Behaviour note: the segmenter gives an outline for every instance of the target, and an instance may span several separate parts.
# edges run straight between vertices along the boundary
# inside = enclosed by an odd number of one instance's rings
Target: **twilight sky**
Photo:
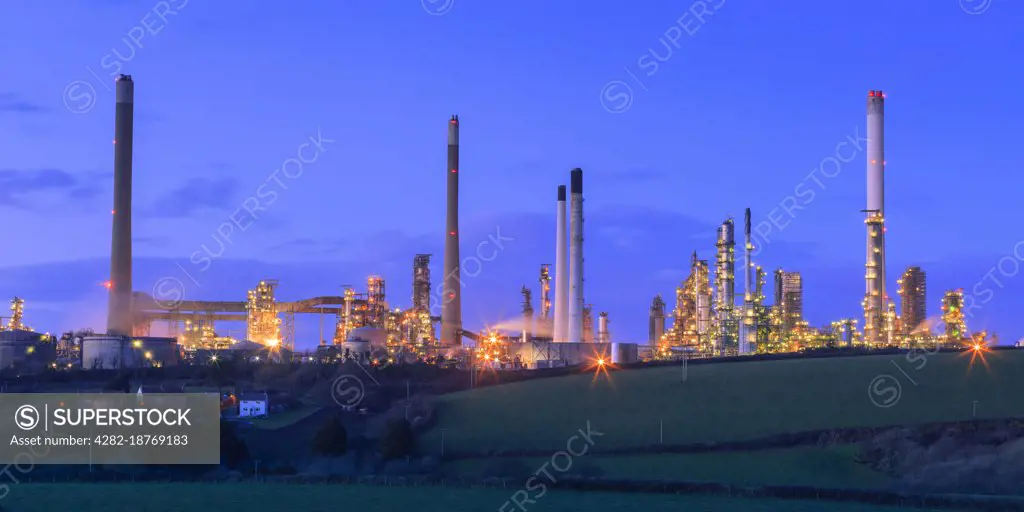
[[[660,292],[671,307],[693,250],[711,260],[716,224],[750,206],[761,232],[757,263],[804,273],[806,317],[814,324],[860,314],[863,293],[865,172],[865,97],[870,88],[886,91],[886,193],[889,288],[907,265],[921,265],[928,274],[928,314],[937,315],[943,290],[963,287],[976,305],[967,326],[996,330],[1005,344],[1024,336],[1018,313],[1024,305],[1022,202],[1022,68],[1024,3],[1008,0],[859,0],[763,2],[744,0],[617,2],[591,0],[494,2],[462,0],[227,3],[204,0],[88,0],[72,2],[14,0],[0,17],[0,199],[7,245],[0,255],[0,297],[24,296],[30,325],[44,331],[104,326],[112,196],[113,75],[129,72],[136,82],[134,181],[135,290],[181,282],[188,299],[240,300],[260,278],[278,278],[281,300],[339,294],[344,283],[363,289],[368,273],[383,275],[392,306],[409,306],[413,254],[433,253],[434,283],[440,284],[444,219],[446,121],[455,112],[461,119],[462,257],[492,257],[494,244],[479,244],[500,234],[502,248],[490,262],[465,262],[465,327],[475,329],[517,315],[523,283],[535,290],[539,263],[554,263],[555,186],[567,183],[571,167],[584,168],[587,303],[609,313],[613,340],[645,341],[650,300]],[[304,317],[299,324],[300,348],[316,344],[318,320]],[[298,155],[309,163],[300,168],[282,164]],[[239,335],[241,325],[223,324],[222,333]]]

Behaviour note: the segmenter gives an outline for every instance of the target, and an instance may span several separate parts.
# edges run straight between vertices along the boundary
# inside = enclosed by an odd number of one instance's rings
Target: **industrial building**
[[[968,338],[967,328],[963,312],[963,289],[949,290],[944,295],[942,301],[942,319],[944,326],[944,332],[942,333],[947,343],[952,344],[956,344],[961,342]]]
[[[901,300],[902,334],[906,336],[910,336],[918,332],[924,325],[927,318],[926,299],[926,274],[920,267],[912,266],[907,268],[901,277],[897,282],[899,294]]]

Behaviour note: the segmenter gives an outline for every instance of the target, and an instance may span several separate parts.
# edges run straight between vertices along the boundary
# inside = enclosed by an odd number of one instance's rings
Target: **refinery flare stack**
[[[448,124],[447,177],[447,207],[444,264],[441,337],[440,341],[442,345],[451,347],[460,345],[462,336],[462,324],[460,264],[458,207],[459,171],[459,120],[457,115],[453,115]]]
[[[110,335],[129,336],[133,335],[132,296],[132,228],[131,224],[132,190],[132,166],[134,86],[131,76],[119,75],[116,81],[115,133],[114,141],[114,200],[112,212],[112,225],[110,291],[108,302],[108,313],[107,330]]]

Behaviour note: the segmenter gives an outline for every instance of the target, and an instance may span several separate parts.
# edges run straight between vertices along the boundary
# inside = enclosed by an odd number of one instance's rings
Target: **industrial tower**
[[[866,270],[865,275],[866,291],[863,303],[864,313],[864,343],[873,346],[885,341],[887,303],[888,299],[885,287],[885,248],[884,193],[884,93],[879,90],[871,90],[867,99],[867,198],[866,217],[867,239]]]
[[[665,333],[665,303],[660,294],[654,297],[650,310],[649,323],[649,343],[653,346],[660,344]]]
[[[577,168],[570,172],[570,210],[569,273],[570,278],[569,288],[570,292],[568,318],[568,341],[578,343],[584,341],[584,287],[583,267],[584,263],[583,250],[583,178],[581,169]]]
[[[963,289],[956,289],[945,292],[942,301],[942,317],[945,328],[944,335],[946,343],[954,344],[960,342],[967,337],[967,328],[964,317],[963,310]]]
[[[542,264],[540,268],[539,282],[541,291],[540,304],[541,308],[536,331],[542,333],[552,333],[552,322],[551,313],[552,305],[550,296],[551,280],[549,268],[550,264]]]
[[[742,319],[739,350],[739,354],[747,354],[752,352],[757,343],[757,312],[755,306],[755,292],[752,288],[755,270],[752,258],[753,245],[751,238],[751,209],[746,207],[744,217],[744,299],[742,311]]]
[[[110,294],[108,300],[108,310],[107,333],[111,335],[128,336],[133,335],[132,294],[132,243],[131,236],[133,122],[134,100],[134,84],[131,76],[122,74],[117,77],[115,85],[116,91],[114,150],[114,192],[111,251]]]
[[[532,304],[532,291],[524,285],[521,288],[521,293],[523,297],[522,310],[523,317],[522,340],[523,343],[529,343],[532,339],[534,310]]]
[[[921,333],[921,329],[927,318],[926,299],[926,274],[920,267],[912,266],[907,268],[901,277],[897,282],[899,295],[901,300],[902,326],[902,334],[906,336]]]
[[[442,312],[442,323],[440,339],[441,345],[448,347],[461,345],[462,331],[461,286],[460,269],[458,205],[459,133],[459,120],[457,115],[453,115],[448,124],[447,177],[447,208],[444,265]]]
[[[717,355],[724,355],[736,345],[738,337],[738,326],[735,315],[735,257],[734,222],[730,217],[718,229],[716,265],[715,277],[717,294],[715,303],[717,326],[716,332],[715,351]]]
[[[566,207],[566,185],[559,185],[557,191],[556,257],[555,270],[555,297],[553,327],[553,342],[568,342],[569,300],[569,277]]]

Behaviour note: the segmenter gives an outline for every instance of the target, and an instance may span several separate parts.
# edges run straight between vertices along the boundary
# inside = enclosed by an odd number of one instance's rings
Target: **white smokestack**
[[[582,169],[576,168],[571,171],[570,195],[570,208],[571,212],[570,225],[570,232],[569,261],[570,291],[568,341],[578,343],[583,341],[583,313],[584,307],[583,278],[583,209],[582,186]]]
[[[569,279],[568,262],[566,252],[567,248],[566,227],[566,187],[562,184],[558,189],[556,243],[555,286],[554,322],[553,342],[565,342],[568,336],[569,286]]]

